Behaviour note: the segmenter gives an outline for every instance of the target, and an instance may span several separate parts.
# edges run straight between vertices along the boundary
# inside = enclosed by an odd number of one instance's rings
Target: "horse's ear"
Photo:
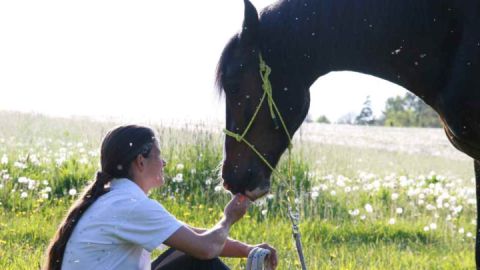
[[[244,0],[245,9],[244,16],[244,20],[242,28],[240,35],[240,41],[244,44],[251,44],[256,41],[257,37],[259,22],[258,13],[256,9],[252,3],[248,0]]]

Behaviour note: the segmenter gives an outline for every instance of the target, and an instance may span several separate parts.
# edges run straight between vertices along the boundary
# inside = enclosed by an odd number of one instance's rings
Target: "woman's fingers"
[[[229,220],[233,223],[234,223],[240,219],[246,212],[250,204],[250,200],[242,195],[237,193],[227,205],[224,210],[225,214]]]

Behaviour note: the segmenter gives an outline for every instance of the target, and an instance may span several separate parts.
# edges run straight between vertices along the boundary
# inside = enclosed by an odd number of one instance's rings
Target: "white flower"
[[[42,183],[43,185],[48,186],[48,181],[47,180],[43,180]]]
[[[261,214],[265,216],[267,214],[268,210],[266,209],[265,209],[261,211]]]
[[[396,213],[398,214],[402,214],[403,212],[403,208],[396,208]]]
[[[437,228],[437,227],[436,223],[431,223],[429,226],[431,230],[436,230]]]
[[[458,233],[463,234],[464,234],[464,229],[462,226],[458,231]]]
[[[51,190],[51,187],[47,186],[46,188],[45,186],[44,192],[51,192],[52,188]]]
[[[42,193],[41,196],[43,199],[48,199],[49,198],[49,194],[47,193]]]
[[[365,215],[361,215],[360,218],[361,220],[365,220],[366,218],[366,216]]]
[[[184,165],[181,163],[180,163],[176,165],[176,169],[179,170],[183,170],[184,169]]]
[[[366,204],[365,207],[365,211],[366,209],[367,213],[372,213],[373,212],[373,208],[370,204]]]
[[[333,196],[336,196],[336,192],[337,191],[333,190],[329,193]]]
[[[179,173],[174,177],[173,182],[177,182],[179,183],[183,182],[183,174],[181,173]]]
[[[339,175],[337,179],[336,185],[340,187],[344,187],[345,185],[345,177],[341,175]]]
[[[0,189],[3,189],[4,185],[2,184],[0,184]]]
[[[429,226],[425,226],[424,229],[425,233],[426,232],[430,230]]]
[[[470,238],[473,236],[471,232],[469,232],[465,235]]]
[[[215,185],[214,191],[216,192],[220,192],[222,190],[222,186],[218,185],[216,187]]]
[[[460,205],[458,206],[453,208],[453,212],[456,214],[460,213],[462,211],[463,207]]]
[[[426,207],[427,210],[432,211],[436,209],[436,207],[430,204],[429,203]]]
[[[19,177],[18,180],[19,183],[26,183],[30,180],[26,177]]]
[[[350,186],[346,186],[344,190],[345,192],[346,193],[352,192],[350,191],[352,190]]]
[[[411,197],[416,195],[418,192],[418,190],[416,189],[409,188],[407,192],[407,196]]]
[[[68,193],[70,194],[68,195],[75,196],[77,193],[76,189],[72,189],[74,188],[70,189]]]
[[[6,164],[8,163],[8,158],[5,153],[4,155],[3,153],[2,159],[1,157],[0,163],[5,165]]]
[[[57,166],[61,166],[66,160],[67,159],[63,156],[61,157],[60,157],[56,159],[55,160],[55,161],[57,165]]]
[[[265,197],[269,200],[274,199],[275,196],[273,194],[269,194]]]
[[[355,216],[359,215],[360,212],[359,209],[353,209],[355,210],[350,210],[348,211],[351,216]]]
[[[36,181],[31,179],[29,179],[28,184],[28,188],[29,190],[33,190],[34,189],[36,185]]]
[[[391,198],[393,201],[397,200],[399,198],[399,194],[397,193],[392,193]]]
[[[394,218],[390,218],[389,223],[390,225],[394,225],[395,223],[395,219]]]
[[[22,192],[20,196],[22,199],[29,197],[27,196],[29,195],[25,192]]]
[[[212,183],[212,179],[210,178],[208,178],[205,182],[206,185],[210,185]]]
[[[314,201],[319,195],[320,194],[316,191],[313,191],[312,193],[311,191],[311,197]]]

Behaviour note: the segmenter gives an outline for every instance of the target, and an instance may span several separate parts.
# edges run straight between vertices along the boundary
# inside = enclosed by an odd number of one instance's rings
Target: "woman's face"
[[[156,141],[147,158],[145,160],[146,172],[146,176],[148,179],[152,188],[157,187],[161,187],[164,183],[164,174],[163,170],[166,163],[162,158],[160,150],[157,142]]]

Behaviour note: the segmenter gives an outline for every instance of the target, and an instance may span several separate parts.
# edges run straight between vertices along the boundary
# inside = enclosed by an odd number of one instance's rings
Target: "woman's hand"
[[[226,206],[224,210],[224,214],[227,220],[230,224],[234,224],[236,222],[244,216],[250,204],[250,200],[246,197],[244,195],[238,194],[232,198],[232,199]]]
[[[271,269],[276,269],[276,268],[278,265],[278,259],[276,249],[266,243],[261,243],[263,244],[260,244],[252,246],[251,245],[250,252],[253,248],[258,247],[266,249],[270,251],[270,253],[266,258],[266,259],[268,263],[271,267]]]

